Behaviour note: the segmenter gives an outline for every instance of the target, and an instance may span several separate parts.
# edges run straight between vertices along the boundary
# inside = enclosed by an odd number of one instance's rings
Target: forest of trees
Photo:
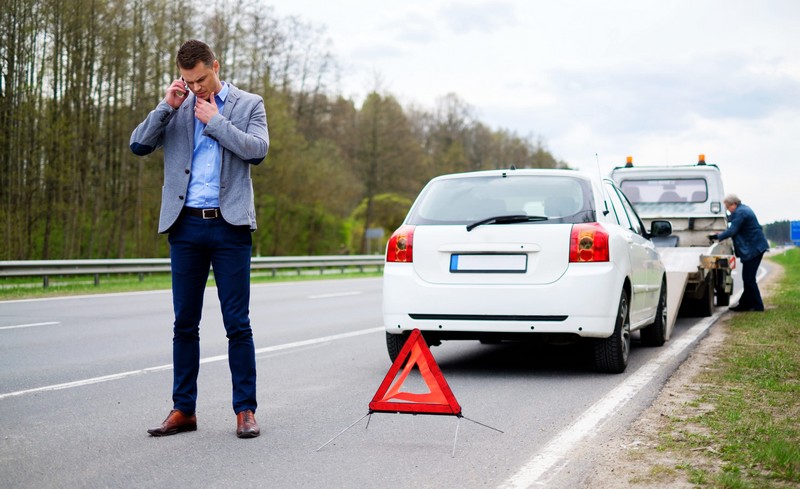
[[[791,243],[791,222],[784,220],[782,221],[778,221],[764,225],[763,228],[767,239],[775,245],[783,245]]]
[[[337,93],[338,60],[332,54],[323,30],[294,17],[278,18],[265,0],[218,0],[202,10],[178,0],[4,0],[0,15],[0,206],[3,237],[0,260],[145,257],[167,257],[168,242],[156,232],[163,174],[161,150],[145,158],[133,156],[128,146],[131,131],[154,108],[177,73],[173,55],[185,39],[200,38],[213,47],[222,65],[221,78],[265,98],[271,143],[268,158],[252,171],[259,228],[254,235],[255,256],[361,253],[367,251],[364,229],[381,227],[390,233],[402,220],[417,192],[428,179],[440,173],[506,167],[565,167],[535,138],[490,128],[476,119],[469,104],[454,94],[443,95],[434,108],[404,107],[377,84],[360,104]]]

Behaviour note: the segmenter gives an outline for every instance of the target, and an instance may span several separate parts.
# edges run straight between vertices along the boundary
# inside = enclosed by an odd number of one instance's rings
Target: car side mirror
[[[653,237],[664,237],[668,236],[672,234],[672,226],[670,221],[662,220],[652,220],[651,225],[650,235]]]

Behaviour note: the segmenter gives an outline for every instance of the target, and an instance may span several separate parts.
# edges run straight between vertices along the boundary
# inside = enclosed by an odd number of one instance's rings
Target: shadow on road
[[[505,342],[494,344],[482,344],[466,340],[453,349],[446,343],[431,350],[442,370],[451,373],[467,373],[471,375],[483,375],[487,377],[506,376],[554,375],[575,374],[595,374],[591,345],[587,342],[568,345],[555,345],[538,342]]]

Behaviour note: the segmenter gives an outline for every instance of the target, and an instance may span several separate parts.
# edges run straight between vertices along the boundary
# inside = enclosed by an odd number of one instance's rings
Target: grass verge
[[[688,481],[696,487],[743,489],[800,487],[800,359],[800,248],[769,258],[784,267],[784,276],[769,299],[766,313],[741,313],[729,318],[729,336],[718,356],[718,363],[701,374],[696,381],[702,386],[696,402],[705,406],[696,416],[685,419],[673,419],[668,430],[662,433],[660,450],[669,450],[692,462],[679,463],[676,468],[684,472]],[[704,463],[694,463],[699,455]]]

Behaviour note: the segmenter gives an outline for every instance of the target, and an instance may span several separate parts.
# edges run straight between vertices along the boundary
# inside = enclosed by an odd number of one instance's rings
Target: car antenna
[[[595,154],[598,173],[599,179],[599,181],[601,189],[603,188],[603,182],[602,173],[600,168],[599,157],[597,151]],[[605,197],[605,190],[603,193],[605,210],[603,211],[603,215],[608,215],[609,213],[608,205],[607,201]]]

